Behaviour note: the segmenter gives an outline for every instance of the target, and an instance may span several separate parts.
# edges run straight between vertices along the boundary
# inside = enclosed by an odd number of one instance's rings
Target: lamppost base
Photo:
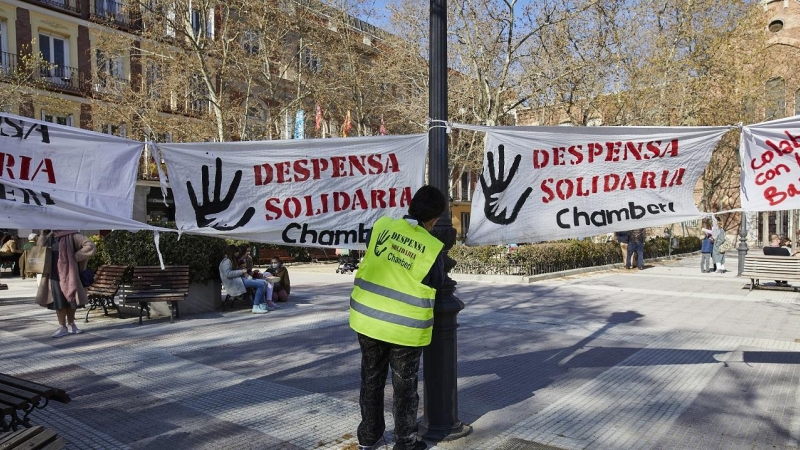
[[[459,422],[453,426],[444,428],[426,426],[424,423],[420,423],[418,427],[418,435],[424,439],[435,442],[443,442],[455,440],[466,436],[472,432],[472,427],[468,425]]]

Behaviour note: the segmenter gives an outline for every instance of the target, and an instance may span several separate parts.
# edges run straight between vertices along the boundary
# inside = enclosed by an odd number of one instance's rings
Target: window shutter
[[[215,32],[214,25],[215,27],[214,20],[214,10],[213,8],[208,10],[208,16],[206,26],[206,34],[209,39],[213,39],[214,37],[214,30]]]

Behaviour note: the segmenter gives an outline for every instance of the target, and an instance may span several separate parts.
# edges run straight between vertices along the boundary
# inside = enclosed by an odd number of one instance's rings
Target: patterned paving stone
[[[453,442],[435,444],[437,449],[495,449],[506,443],[539,443],[567,449],[797,448],[800,440],[800,399],[796,387],[800,378],[800,300],[785,292],[753,295],[731,274],[704,277],[697,273],[698,257],[656,265],[641,272],[610,271],[526,284],[459,282],[458,294],[468,307],[459,315],[459,418],[475,427],[472,435]],[[10,281],[10,290],[0,292],[0,371],[67,388],[74,401],[67,405],[55,404],[33,415],[45,424],[55,424],[72,448],[123,449],[353,449],[358,421],[359,353],[355,339],[347,324],[347,297],[353,277],[292,272],[298,294],[285,308],[262,317],[240,310],[186,316],[174,324],[159,318],[138,326],[134,320],[93,315],[81,335],[55,339],[49,338],[56,325],[53,313],[32,305],[33,286]],[[391,443],[391,389],[386,389],[387,437]]]

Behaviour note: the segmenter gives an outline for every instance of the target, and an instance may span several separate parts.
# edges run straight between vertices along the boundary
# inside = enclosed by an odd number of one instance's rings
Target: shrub
[[[202,236],[183,234],[178,241],[178,233],[160,233],[160,247],[165,265],[189,265],[189,281],[206,283],[211,280],[219,279],[218,265],[222,258],[227,244],[224,239]],[[136,266],[154,266],[160,264],[154,243],[153,233],[149,231],[130,232],[126,231],[113,231],[102,238],[96,236],[92,238],[98,249],[96,254],[89,262],[90,267],[95,269],[99,266],[105,264]]]
[[[532,275],[555,272],[577,268],[599,266],[623,262],[619,244],[614,242],[595,243],[588,239],[584,240],[568,240],[535,244],[526,244],[518,246],[513,252],[509,253],[504,246],[486,246],[470,247],[462,245],[453,246],[448,255],[457,262],[453,272],[460,273],[523,275]],[[647,241],[645,245],[645,258],[653,258],[669,255],[669,239],[662,237],[657,237]],[[700,249],[700,240],[695,237],[678,237],[679,247],[672,250],[672,254],[689,253]]]

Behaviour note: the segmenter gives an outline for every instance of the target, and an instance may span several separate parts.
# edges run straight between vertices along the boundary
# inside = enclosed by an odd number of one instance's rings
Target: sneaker
[[[261,307],[261,305],[255,305],[252,310],[252,313],[255,314],[265,314],[269,311],[266,309]]]
[[[57,338],[65,336],[69,334],[70,334],[66,326],[60,326],[52,336],[53,338]]]
[[[266,303],[267,307],[272,309],[269,310],[281,309],[280,308],[275,302],[274,302],[270,300],[269,299]]]
[[[83,331],[79,329],[74,322],[70,324],[68,324],[68,329],[70,334],[79,334]]]

